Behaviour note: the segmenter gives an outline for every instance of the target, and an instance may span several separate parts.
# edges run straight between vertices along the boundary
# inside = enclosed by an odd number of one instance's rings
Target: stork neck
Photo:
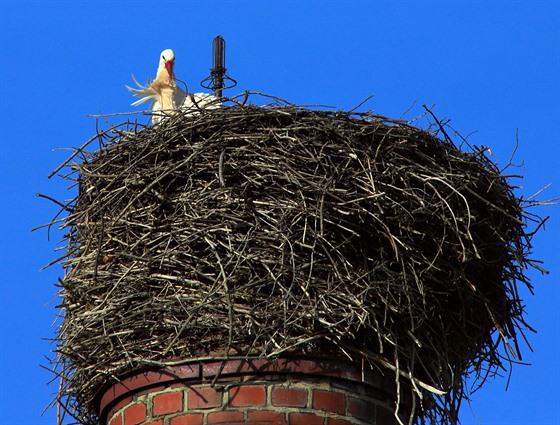
[[[160,67],[158,70],[156,77],[156,80],[165,83],[169,84],[170,86],[174,86],[176,85],[175,81],[175,77],[174,73],[171,78],[165,68],[166,67]]]

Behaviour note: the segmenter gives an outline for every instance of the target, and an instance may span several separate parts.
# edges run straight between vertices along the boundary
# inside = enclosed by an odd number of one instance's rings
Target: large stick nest
[[[66,273],[61,281],[64,318],[59,331],[56,362],[62,384],[59,396],[64,408],[81,423],[95,423],[95,399],[102,387],[129,372],[148,366],[198,356],[220,357],[298,355],[342,356],[395,374],[417,401],[413,414],[417,422],[455,423],[460,400],[465,396],[465,376],[476,370],[482,381],[504,363],[504,357],[520,356],[516,341],[520,329],[527,329],[516,283],[529,284],[524,272],[530,250],[530,235],[525,232],[528,216],[508,180],[480,149],[460,150],[451,142],[437,121],[427,131],[371,114],[319,111],[288,105],[270,107],[234,106],[188,116],[179,114],[151,127],[126,123],[98,133],[100,148],[92,152],[76,151],[68,178],[78,182],[79,194],[71,204],[63,226],[67,228],[68,251],[62,260]]]

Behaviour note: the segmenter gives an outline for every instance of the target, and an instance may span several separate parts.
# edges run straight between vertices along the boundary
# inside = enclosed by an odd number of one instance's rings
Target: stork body
[[[178,109],[183,109],[187,114],[191,114],[200,109],[207,108],[213,109],[221,106],[220,100],[211,94],[203,93],[188,94],[177,85],[174,72],[175,54],[171,49],[166,49],[161,54],[160,60],[156,76],[153,82],[148,79],[148,86],[143,86],[134,79],[139,88],[135,89],[127,86],[127,89],[140,99],[131,104],[135,106],[148,102],[151,102],[152,111],[156,112],[152,116],[152,123],[159,123],[166,115],[170,115],[176,113]]]

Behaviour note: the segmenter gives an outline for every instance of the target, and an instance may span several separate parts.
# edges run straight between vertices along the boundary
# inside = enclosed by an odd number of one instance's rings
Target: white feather
[[[149,78],[146,86],[142,86],[135,78],[132,74],[132,78],[134,82],[139,88],[133,88],[126,85],[125,87],[137,97],[141,97],[130,105],[132,106],[137,106],[146,102],[151,101],[151,107],[157,101],[159,97],[159,93],[157,93],[154,89],[150,87],[151,81]]]

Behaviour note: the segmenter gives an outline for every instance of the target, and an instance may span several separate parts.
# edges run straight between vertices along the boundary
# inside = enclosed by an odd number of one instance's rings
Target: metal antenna
[[[223,89],[234,87],[237,83],[236,81],[227,75],[227,70],[225,66],[225,39],[220,35],[219,35],[213,39],[212,48],[213,46],[213,58],[210,76],[205,79],[201,82],[201,86],[213,90],[216,97],[221,98]],[[234,85],[226,86],[225,84],[225,80],[231,81]]]
[[[225,63],[225,41],[222,36],[216,36],[213,41],[213,67],[211,72],[214,76],[214,92],[217,97],[222,98],[222,90],[224,86],[223,79],[226,72]]]

